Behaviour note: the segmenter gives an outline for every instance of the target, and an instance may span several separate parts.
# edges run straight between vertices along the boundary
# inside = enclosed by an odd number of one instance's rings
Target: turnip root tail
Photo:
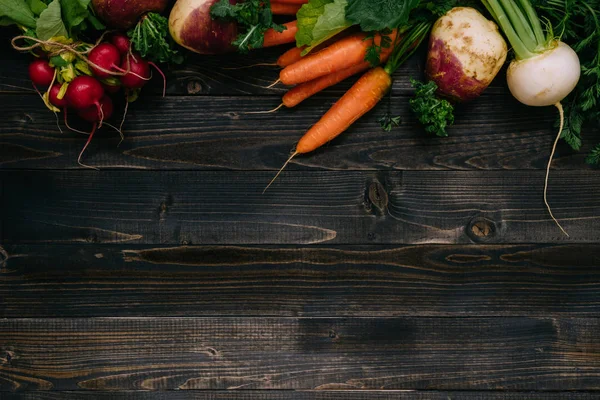
[[[545,179],[544,192],[544,202],[550,215],[552,219],[564,234],[568,237],[569,235],[559,222],[554,216],[550,206],[547,199],[547,194],[549,177],[552,161],[559,141],[561,137],[564,126],[564,111],[561,103],[559,102],[554,105],[559,110],[560,120],[560,125],[558,134],[554,142],[550,157],[547,166]]]
[[[245,112],[244,114],[268,114],[273,113],[277,111],[283,107],[284,105],[282,102],[280,105],[273,109],[272,110],[264,111]]]
[[[275,181],[280,175],[287,166],[295,156],[299,154],[298,152],[294,152],[288,159],[274,177],[265,188],[262,193],[264,194]]]

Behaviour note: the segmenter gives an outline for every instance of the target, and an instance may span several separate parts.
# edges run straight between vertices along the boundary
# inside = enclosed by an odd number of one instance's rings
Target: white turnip
[[[437,20],[432,29],[430,37],[426,68],[427,78],[437,84],[439,94],[458,102],[467,101],[478,97],[489,85],[499,72],[507,57],[507,45],[494,22],[488,20],[475,9],[468,7],[455,7]]]
[[[560,114],[560,127],[552,148],[551,154],[546,169],[546,175],[544,187],[544,202],[551,217],[565,235],[569,236],[554,216],[547,199],[548,180],[552,161],[564,124],[564,117],[561,102],[576,86],[581,74],[581,66],[577,55],[570,47],[553,36],[551,27],[548,27],[548,32],[543,31],[542,24],[529,0],[481,0],[498,23],[512,46],[516,57],[511,63],[507,72],[507,80],[509,88],[514,97],[524,104],[531,106],[556,106]]]

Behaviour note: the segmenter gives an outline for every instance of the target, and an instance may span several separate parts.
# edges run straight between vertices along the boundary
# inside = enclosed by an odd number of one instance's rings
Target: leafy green
[[[37,21],[36,28],[36,35],[39,40],[47,40],[53,37],[60,37],[58,36],[68,37],[68,33],[61,17],[61,6],[59,0],[53,0],[48,6],[40,15]]]
[[[0,16],[7,25],[9,20],[17,24],[30,28],[36,28],[36,23],[35,16],[32,10],[24,0],[0,0]]]
[[[165,63],[170,62],[178,64],[183,63],[183,56],[178,52],[174,43],[169,33],[168,20],[158,13],[149,13],[132,29],[128,33],[133,48],[144,58],[159,63]]]
[[[454,123],[454,116],[453,114],[454,108],[451,103],[444,99],[440,99],[436,97],[437,85],[432,80],[426,84],[411,78],[411,84],[416,89],[414,98],[409,101],[410,107],[412,111],[417,117],[419,121],[424,127],[427,132],[442,137],[448,136],[446,128]]]
[[[372,40],[372,44],[367,50],[365,57],[365,61],[369,62],[371,66],[376,66],[380,64],[381,60],[381,53],[383,49],[389,49],[393,44],[390,35],[393,32],[387,28],[386,30],[382,31],[380,35],[376,35],[373,33],[369,34],[364,40]],[[379,42],[375,40],[376,36],[380,36]]]
[[[307,46],[303,53],[304,54],[308,53],[315,47],[339,33],[352,25],[345,17],[345,9],[347,4],[347,0],[311,0],[301,7],[296,16],[298,23],[298,31],[296,35],[296,43],[298,47],[303,46]]]
[[[381,126],[384,131],[389,132],[391,131],[393,127],[397,127],[400,125],[401,121],[401,117],[399,116],[392,117],[389,112],[385,114],[385,115],[378,120]]]
[[[283,25],[276,24],[273,21],[269,0],[249,0],[235,4],[230,4],[229,0],[220,0],[211,7],[211,14],[212,18],[221,19],[236,22],[240,33],[232,43],[242,53],[248,52],[249,50],[263,47],[264,39],[264,33],[271,28],[278,32],[281,32],[286,29]]]
[[[366,32],[373,31],[381,31],[385,29],[393,29],[408,23],[410,12],[419,5],[420,0],[348,0],[348,4],[346,8],[346,18],[353,24],[360,25],[361,29]]]
[[[88,8],[90,5],[90,0],[60,0],[62,8],[62,16],[66,27],[70,35],[73,33],[74,28],[82,24],[89,14]]]
[[[600,164],[600,144],[599,144],[592,150],[586,159],[587,164]]]
[[[37,16],[38,16],[47,8],[47,4],[40,0],[27,0],[28,5],[32,12]]]

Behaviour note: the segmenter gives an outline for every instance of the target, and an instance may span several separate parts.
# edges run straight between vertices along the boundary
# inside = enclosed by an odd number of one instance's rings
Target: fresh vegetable
[[[169,16],[169,30],[172,37],[178,44],[192,51],[202,54],[220,54],[236,50],[232,43],[238,37],[238,31],[237,24],[233,21],[221,19],[213,19],[210,14],[211,8],[218,0],[177,0]]]
[[[430,36],[426,67],[426,77],[437,85],[439,94],[458,102],[471,100],[479,96],[489,85],[498,73],[506,60],[508,50],[507,45],[499,32],[496,23],[488,20],[475,9],[467,7],[455,7],[437,20],[432,29]]]
[[[121,59],[121,54],[116,46],[110,43],[100,43],[93,48],[88,55],[88,60],[92,63],[91,68],[94,75],[98,78],[102,79],[110,77],[112,72],[117,72],[119,69],[118,65]]]
[[[78,111],[78,115],[83,119],[89,122],[95,123],[96,122],[100,122],[111,117],[114,110],[113,103],[110,97],[104,95],[99,102],[99,107],[93,106],[82,109]]]
[[[154,12],[150,12],[143,16],[138,24],[132,29],[127,32],[131,42],[131,47],[145,59],[157,63],[169,63],[181,64],[184,59],[183,55],[177,50],[174,42],[169,33],[169,24],[168,19],[159,14]]]
[[[129,71],[119,78],[123,87],[130,89],[141,89],[149,81],[151,77],[150,64],[144,60],[143,60],[141,56],[137,54],[128,55],[124,58],[120,67],[122,70]]]
[[[68,103],[66,98],[62,92],[61,94],[61,90],[62,86],[58,84],[54,84],[50,89],[48,93],[49,98],[49,102],[54,106],[59,108],[63,108],[66,107]]]
[[[338,34],[352,25],[346,18],[345,13],[345,9],[347,5],[347,0],[311,0],[301,7],[297,14],[298,26],[298,32],[296,36],[296,43],[297,47],[303,47],[303,55],[308,54],[317,46]]]
[[[104,95],[104,90],[99,81],[94,78],[87,76],[78,76],[68,86],[65,96],[69,106],[77,110],[81,110],[90,107],[95,106],[98,110],[100,107],[100,100]]]
[[[393,72],[411,56],[418,46],[426,37],[431,27],[431,22],[421,22],[412,27],[398,42],[394,48],[389,60],[384,68],[376,67],[370,70],[365,74],[345,93],[317,123],[311,127],[298,143],[295,150],[277,174],[265,189],[266,191],[283,170],[295,156],[313,151],[337,137],[351,126],[357,120],[373,108],[391,88]],[[324,53],[327,49],[316,55]]]
[[[49,65],[48,61],[44,59],[39,59],[32,62],[29,66],[29,76],[34,85],[44,88],[50,86],[55,76],[55,69]]]
[[[564,234],[569,236],[553,214],[547,199],[548,180],[552,161],[558,141],[562,135],[563,123],[563,110],[561,102],[576,86],[580,78],[581,68],[577,54],[567,45],[554,37],[550,25],[545,33],[542,28],[542,24],[529,0],[481,0],[501,27],[512,46],[516,57],[511,63],[507,72],[507,80],[510,91],[517,100],[529,106],[549,106],[553,105],[558,108],[561,120],[558,134],[554,143],[546,170],[546,176],[544,188],[544,202],[551,217]]]
[[[121,30],[127,30],[132,28],[139,22],[142,17],[148,13],[162,13],[169,4],[169,0],[91,0],[93,7],[97,14],[109,27]]]
[[[271,11],[273,15],[296,15],[300,8],[301,8],[301,4],[293,4],[271,1]]]
[[[366,34],[362,33],[358,33],[344,38],[321,51],[315,54],[310,54],[299,61],[283,69],[280,73],[280,78],[281,82],[287,85],[292,85],[310,81],[319,77],[346,69],[364,61],[369,48],[375,44],[381,42],[382,35],[378,35],[373,39],[368,39]],[[395,39],[398,31],[394,30],[389,36],[392,43]],[[392,49],[390,48],[384,49],[384,53],[390,53]],[[388,54],[383,54],[384,58]]]
[[[278,32],[282,32],[287,28],[282,25],[276,24],[273,20],[269,0],[248,0],[235,4],[231,4],[229,0],[220,0],[211,7],[210,14],[213,18],[226,21],[235,22],[239,33],[231,43],[240,52],[245,53],[252,49],[257,49],[263,47],[267,31],[272,30]]]
[[[442,137],[448,136],[446,129],[448,125],[454,124],[453,105],[447,100],[436,97],[437,86],[434,81],[429,81],[426,85],[422,82],[411,79],[411,83],[415,89],[415,97],[409,101],[411,110],[417,117],[419,121],[424,127],[427,132]]]
[[[293,43],[297,32],[297,21],[292,21],[282,25],[284,29],[283,30],[271,29],[266,30],[263,36],[263,42],[262,47],[271,47],[284,44]]]
[[[124,55],[128,53],[131,49],[131,44],[129,38],[124,34],[120,33],[116,33],[112,35],[111,34],[110,43],[115,46],[121,55]]]
[[[581,64],[582,74],[579,82],[574,91],[563,101],[565,114],[565,123],[562,138],[575,150],[580,150],[582,143],[582,132],[584,128],[600,128],[600,108],[599,104],[600,94],[600,0],[535,0],[533,3],[543,19],[548,19],[554,26],[555,32],[576,51]],[[586,161],[591,164],[600,164],[600,143],[592,150]]]

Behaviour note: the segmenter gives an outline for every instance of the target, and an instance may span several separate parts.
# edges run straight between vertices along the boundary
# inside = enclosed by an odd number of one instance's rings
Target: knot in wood
[[[187,90],[188,94],[193,95],[201,93],[203,89],[202,84],[198,81],[195,80],[193,81],[188,82],[187,86]]]
[[[368,190],[368,198],[371,203],[378,210],[382,213],[386,210],[388,203],[388,195],[383,185],[380,182],[376,181],[370,184]]]
[[[467,233],[473,240],[478,241],[484,241],[489,239],[495,235],[496,231],[495,223],[487,218],[480,217],[476,217],[470,221],[469,225],[467,229]]]

